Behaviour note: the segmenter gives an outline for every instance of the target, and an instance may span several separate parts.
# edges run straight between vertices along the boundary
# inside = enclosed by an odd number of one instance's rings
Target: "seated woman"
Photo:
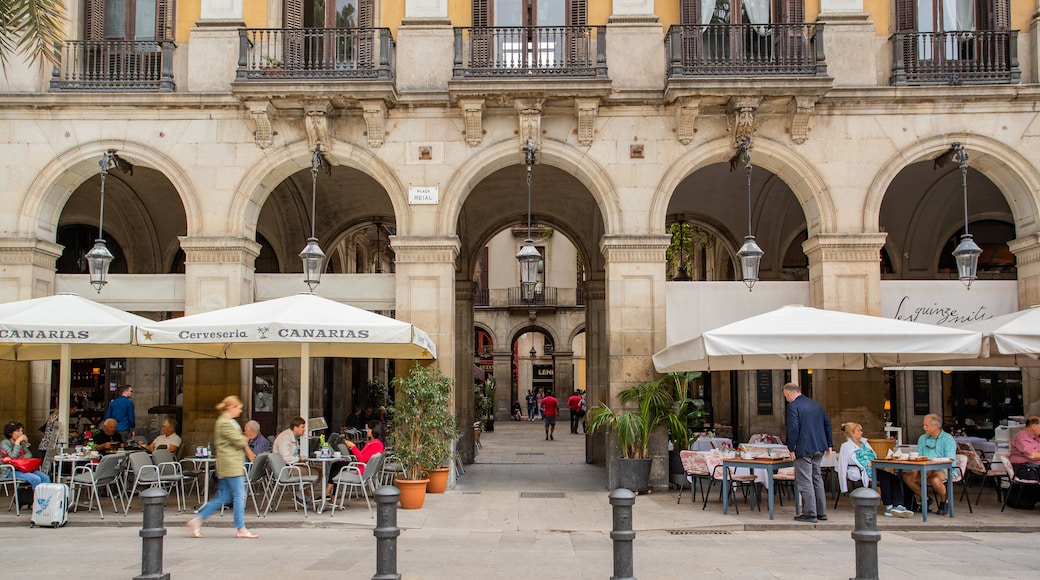
[[[7,456],[14,459],[23,458],[32,458],[29,441],[25,435],[22,423],[11,421],[4,426],[4,439],[0,443],[0,456]],[[33,472],[23,472],[15,470],[15,478],[29,482],[34,490],[40,483],[50,483],[50,477],[40,469]]]
[[[848,440],[841,445],[837,469],[841,492],[848,492],[848,481],[861,481],[864,487],[869,486],[872,477],[877,477],[885,509],[885,516],[910,517],[914,514],[903,506],[903,492],[902,479],[889,471],[872,469],[871,462],[878,457],[864,436],[862,426],[854,422],[847,422],[841,426]]]
[[[385,452],[384,440],[384,430],[382,422],[377,419],[369,422],[365,431],[367,439],[363,446],[359,447],[349,440],[344,441],[353,457],[343,461],[333,462],[330,467],[326,490],[326,497],[331,499],[333,488],[333,480],[341,470],[352,462],[361,463],[358,467],[362,475],[364,473],[367,461],[376,454]]]
[[[161,426],[162,433],[153,440],[147,447],[149,452],[153,452],[162,445],[172,454],[176,454],[182,443],[180,436],[176,434],[177,420],[170,418],[166,418],[163,422]]]
[[[514,420],[518,421],[522,421],[522,410],[519,401],[513,403],[511,414]]]

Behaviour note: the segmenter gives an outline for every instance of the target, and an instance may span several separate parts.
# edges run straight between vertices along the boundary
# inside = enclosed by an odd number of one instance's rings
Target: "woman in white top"
[[[847,438],[840,448],[838,467],[838,477],[842,493],[848,491],[848,481],[861,481],[864,487],[871,486],[871,477],[877,477],[885,510],[885,516],[906,517],[912,516],[912,512],[903,507],[903,490],[901,478],[888,471],[872,469],[871,462],[878,457],[864,436],[862,426],[854,422],[847,422],[841,426]]]

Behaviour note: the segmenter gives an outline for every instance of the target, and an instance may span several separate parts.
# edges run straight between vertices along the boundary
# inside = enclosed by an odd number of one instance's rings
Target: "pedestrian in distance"
[[[526,400],[527,409],[529,421],[533,422],[535,419],[537,400],[536,396],[533,393],[529,388],[525,401]]]
[[[214,439],[216,447],[216,474],[218,478],[218,494],[200,509],[197,515],[186,524],[191,530],[192,535],[197,538],[202,538],[201,528],[204,522],[214,513],[228,503],[232,503],[233,520],[237,538],[258,538],[259,536],[245,527],[244,515],[246,498],[245,481],[245,450],[248,445],[248,439],[236,419],[241,415],[243,408],[242,401],[236,396],[232,395],[224,398],[216,408],[221,414],[217,418],[214,429]]]
[[[816,402],[802,394],[800,386],[794,383],[786,383],[783,388],[783,393],[788,404],[786,413],[787,431],[787,445],[795,459],[795,483],[802,500],[802,514],[794,517],[797,522],[815,523],[819,520],[826,520],[826,498],[821,469],[823,454],[833,452],[833,437],[831,420],[822,407]]]
[[[551,389],[541,398],[541,411],[545,428],[546,440],[553,440],[554,433],[559,404],[557,399],[553,395]]]

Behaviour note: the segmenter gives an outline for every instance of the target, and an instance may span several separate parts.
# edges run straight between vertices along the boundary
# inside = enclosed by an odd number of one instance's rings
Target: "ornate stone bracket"
[[[744,138],[751,139],[757,128],[756,125],[755,113],[761,101],[761,97],[748,97],[733,97],[728,104],[727,111],[731,117],[731,128],[734,146]]]
[[[595,130],[595,120],[598,109],[599,100],[595,98],[577,98],[575,101],[575,109],[577,117],[577,139],[580,145],[585,146],[590,146],[593,142]]]
[[[809,121],[815,108],[816,98],[808,96],[795,96],[792,100],[789,106],[789,113],[790,131],[791,139],[797,144],[802,144],[808,139]]]
[[[387,112],[386,106],[383,100],[379,99],[373,99],[371,100],[362,100],[361,103],[367,127],[367,140],[370,147],[375,148],[379,147],[384,143],[386,127],[385,123]]]
[[[544,99],[518,99],[515,103],[515,107],[519,114],[519,138],[521,145],[529,140],[533,141],[536,145],[540,145],[541,129],[541,116]]]
[[[305,102],[305,124],[309,142],[309,147],[312,151],[317,146],[324,152],[328,151],[331,144],[330,117],[332,110],[331,102],[327,100]]]
[[[273,136],[272,121],[275,113],[274,109],[269,101],[250,101],[248,105],[250,115],[254,121],[256,126],[255,133],[255,140],[258,146],[262,149],[272,146],[273,141]]]
[[[465,126],[465,138],[466,144],[470,147],[476,147],[481,145],[483,137],[482,116],[484,105],[484,99],[460,99],[460,106],[462,110]]]
[[[688,97],[683,97],[678,100],[676,109],[677,113],[676,130],[677,138],[680,143],[687,146],[693,139],[695,131],[695,123],[699,113],[700,98]]]

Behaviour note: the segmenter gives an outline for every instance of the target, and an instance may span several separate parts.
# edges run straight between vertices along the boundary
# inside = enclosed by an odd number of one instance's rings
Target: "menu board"
[[[770,416],[774,414],[773,399],[773,386],[772,371],[766,370],[756,371],[757,414],[761,416],[766,415]]]
[[[928,371],[913,371],[913,402],[914,414],[918,416],[930,414],[929,377]]]

